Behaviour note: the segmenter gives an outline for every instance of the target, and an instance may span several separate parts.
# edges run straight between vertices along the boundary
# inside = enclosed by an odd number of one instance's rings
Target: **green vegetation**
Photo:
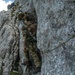
[[[21,75],[23,74],[18,71],[13,71],[8,74],[10,75]]]
[[[17,72],[12,72],[8,75],[22,75]]]
[[[0,67],[0,75],[2,75],[2,69]]]

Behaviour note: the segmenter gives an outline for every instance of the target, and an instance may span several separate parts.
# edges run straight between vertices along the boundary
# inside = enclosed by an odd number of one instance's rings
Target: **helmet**
[[[19,14],[22,14],[23,13],[22,10],[19,10]]]
[[[21,20],[23,19],[24,15],[24,13],[20,10],[18,13],[18,19]]]

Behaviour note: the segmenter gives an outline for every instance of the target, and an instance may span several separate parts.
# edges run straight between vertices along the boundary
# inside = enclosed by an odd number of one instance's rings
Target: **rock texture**
[[[36,74],[39,75],[75,75],[75,8],[75,2],[73,1],[67,0],[15,0],[15,4],[18,1],[20,2],[22,6],[22,9],[25,13],[25,11],[31,12],[35,9],[36,11],[38,24],[37,33],[37,45],[41,52],[42,58],[42,64],[41,73]],[[8,75],[8,74],[10,71],[18,55],[20,56],[20,60],[19,64],[21,67],[23,71],[23,75],[26,75],[25,68],[26,67],[20,64],[25,60],[23,59],[25,59],[23,50],[22,38],[21,32],[19,28],[21,27],[17,25],[20,23],[18,23],[14,24],[14,17],[11,21],[10,16],[10,10],[6,12],[4,11],[0,12],[0,68],[4,69],[3,70],[3,75]]]
[[[75,22],[74,23],[75,18],[74,17],[75,13],[74,6],[75,8],[75,3],[66,1],[60,0],[43,0],[39,1],[41,0],[36,1],[34,0],[34,5],[37,13],[38,19],[38,25],[37,34],[38,46],[42,53],[42,66],[41,75],[73,75],[75,74],[74,69],[75,71],[74,65],[75,67],[75,57],[74,59],[75,53],[75,46],[74,48],[75,42],[75,37],[74,38],[70,38],[74,35],[75,36],[75,31],[74,33],[75,25],[74,26]]]
[[[0,66],[2,70],[3,68],[2,72],[3,70],[3,75],[8,75],[8,74],[10,71],[12,67],[15,62],[16,58],[17,59],[19,48],[19,32],[16,26],[14,26],[13,21],[14,20],[11,20],[9,15],[10,13],[10,11],[6,12],[4,11],[0,13],[0,24],[1,22],[0,27]]]

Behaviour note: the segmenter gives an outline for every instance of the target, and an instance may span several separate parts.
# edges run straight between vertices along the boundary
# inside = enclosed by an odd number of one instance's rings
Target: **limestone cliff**
[[[75,2],[73,1],[67,0],[15,0],[15,4],[18,1],[21,3],[22,7],[22,11],[24,12],[26,11],[31,12],[35,9],[36,11],[38,24],[37,29],[37,45],[41,52],[42,58],[42,64],[41,73],[35,74],[38,75],[75,75]],[[0,12],[0,67],[3,74],[4,75],[8,75],[13,65],[17,59],[17,57],[19,61],[18,55],[20,57],[20,61],[19,64],[23,72],[19,72],[23,75],[27,75],[25,71],[26,67],[20,64],[25,60],[25,58],[22,46],[22,36],[19,28],[18,23],[14,24],[14,17],[11,21],[10,15],[10,11],[12,10],[8,10],[8,11],[5,12],[5,11]]]

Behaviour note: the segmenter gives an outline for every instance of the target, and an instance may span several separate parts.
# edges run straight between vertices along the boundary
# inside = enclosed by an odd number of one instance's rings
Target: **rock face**
[[[73,1],[67,0],[15,0],[15,4],[18,1],[20,2],[22,6],[22,10],[25,12],[26,11],[31,12],[35,9],[36,11],[38,24],[37,29],[37,45],[41,52],[42,58],[42,64],[41,73],[35,74],[38,75],[75,75],[75,16],[75,9],[74,11],[75,6],[75,2]],[[25,60],[22,43],[22,37],[21,32],[19,28],[18,23],[14,24],[14,17],[11,21],[10,16],[10,10],[6,12],[4,11],[0,12],[0,69],[3,69],[0,71],[4,74],[2,75],[8,75],[14,63],[18,61],[16,61],[17,59],[19,60],[18,56],[20,57],[20,61],[19,63],[23,71],[23,75],[26,75],[25,68],[26,67],[20,64]]]
[[[3,72],[3,75],[8,75],[8,74],[12,67],[15,62],[13,61],[16,61],[18,55],[19,47],[19,32],[16,26],[15,27],[12,21],[14,21],[9,18],[10,17],[9,14],[11,12],[7,11],[9,12],[4,12],[4,11],[0,13],[1,17],[0,15],[0,67]]]
[[[74,59],[75,53],[75,31],[74,33],[75,27],[75,21],[74,23],[75,18],[74,17],[75,13],[74,6],[75,8],[75,3],[71,1],[72,2],[60,0],[40,0],[42,1],[38,0],[39,1],[34,0],[34,4],[37,14],[38,20],[37,37],[38,42],[38,46],[41,51],[42,55],[42,64],[41,75],[75,75],[75,71],[74,73],[75,67],[74,69],[75,63],[75,57]],[[74,38],[72,37],[73,35],[74,37]]]

